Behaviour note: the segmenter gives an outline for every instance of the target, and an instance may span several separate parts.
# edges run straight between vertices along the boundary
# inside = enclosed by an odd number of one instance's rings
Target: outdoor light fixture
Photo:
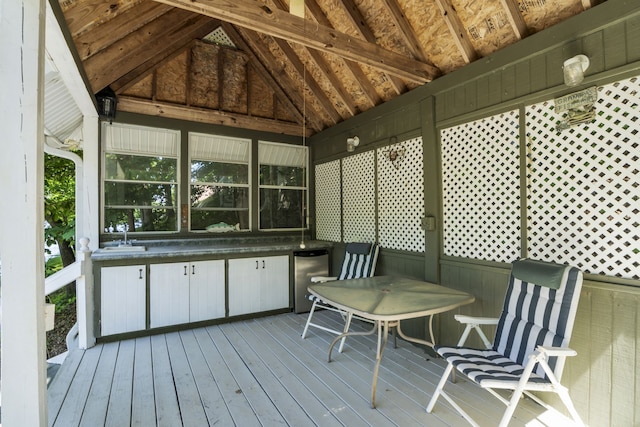
[[[111,88],[107,87],[96,94],[96,98],[98,106],[98,112],[100,117],[108,119],[110,124],[111,124],[116,114],[117,100],[115,92]]]
[[[347,151],[352,153],[359,144],[359,138],[356,136],[348,138],[347,139]]]
[[[589,67],[590,63],[589,58],[586,56],[581,54],[573,57],[565,61],[563,65],[564,83],[568,86],[575,86],[579,84],[583,81],[584,77],[584,71]]]

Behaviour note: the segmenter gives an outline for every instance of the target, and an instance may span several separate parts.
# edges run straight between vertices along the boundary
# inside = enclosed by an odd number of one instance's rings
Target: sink
[[[110,252],[131,252],[131,251],[135,252],[146,251],[146,247],[144,246],[135,246],[125,245],[121,245],[119,246],[110,246],[102,248],[102,250]]]

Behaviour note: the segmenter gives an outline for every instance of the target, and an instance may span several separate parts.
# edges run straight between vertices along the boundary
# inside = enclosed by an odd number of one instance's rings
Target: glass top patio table
[[[378,331],[378,342],[371,397],[371,407],[375,408],[375,396],[378,373],[383,351],[388,339],[389,327],[396,327],[398,334],[405,340],[434,347],[433,328],[433,315],[451,310],[463,305],[472,303],[475,299],[471,294],[431,283],[407,278],[392,276],[376,276],[368,278],[343,280],[310,285],[308,291],[325,302],[351,314],[374,322],[373,328],[367,332],[347,332],[336,337],[330,345],[328,359],[330,363],[332,349],[337,342],[345,336],[360,335],[370,335]],[[429,324],[430,341],[406,336],[402,331],[400,325],[401,320],[417,318],[430,315]]]

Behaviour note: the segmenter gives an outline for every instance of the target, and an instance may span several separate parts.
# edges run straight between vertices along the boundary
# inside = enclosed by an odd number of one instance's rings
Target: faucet
[[[130,245],[131,245],[131,242],[127,240],[127,234],[129,227],[127,223],[126,222],[123,226],[124,236],[124,242],[121,244],[125,246]]]

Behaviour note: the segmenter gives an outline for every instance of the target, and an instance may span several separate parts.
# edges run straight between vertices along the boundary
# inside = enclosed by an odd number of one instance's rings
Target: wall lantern
[[[117,100],[115,92],[109,87],[106,87],[96,94],[96,98],[98,106],[98,110],[99,116],[103,118],[108,119],[110,124],[111,124],[116,114],[117,104]]]
[[[573,57],[565,61],[563,65],[564,83],[568,86],[575,86],[579,84],[583,81],[584,77],[584,71],[589,67],[590,63],[589,58],[586,56],[581,54]]]
[[[355,136],[353,137],[351,137],[347,138],[347,151],[352,153],[359,144],[359,137]]]

